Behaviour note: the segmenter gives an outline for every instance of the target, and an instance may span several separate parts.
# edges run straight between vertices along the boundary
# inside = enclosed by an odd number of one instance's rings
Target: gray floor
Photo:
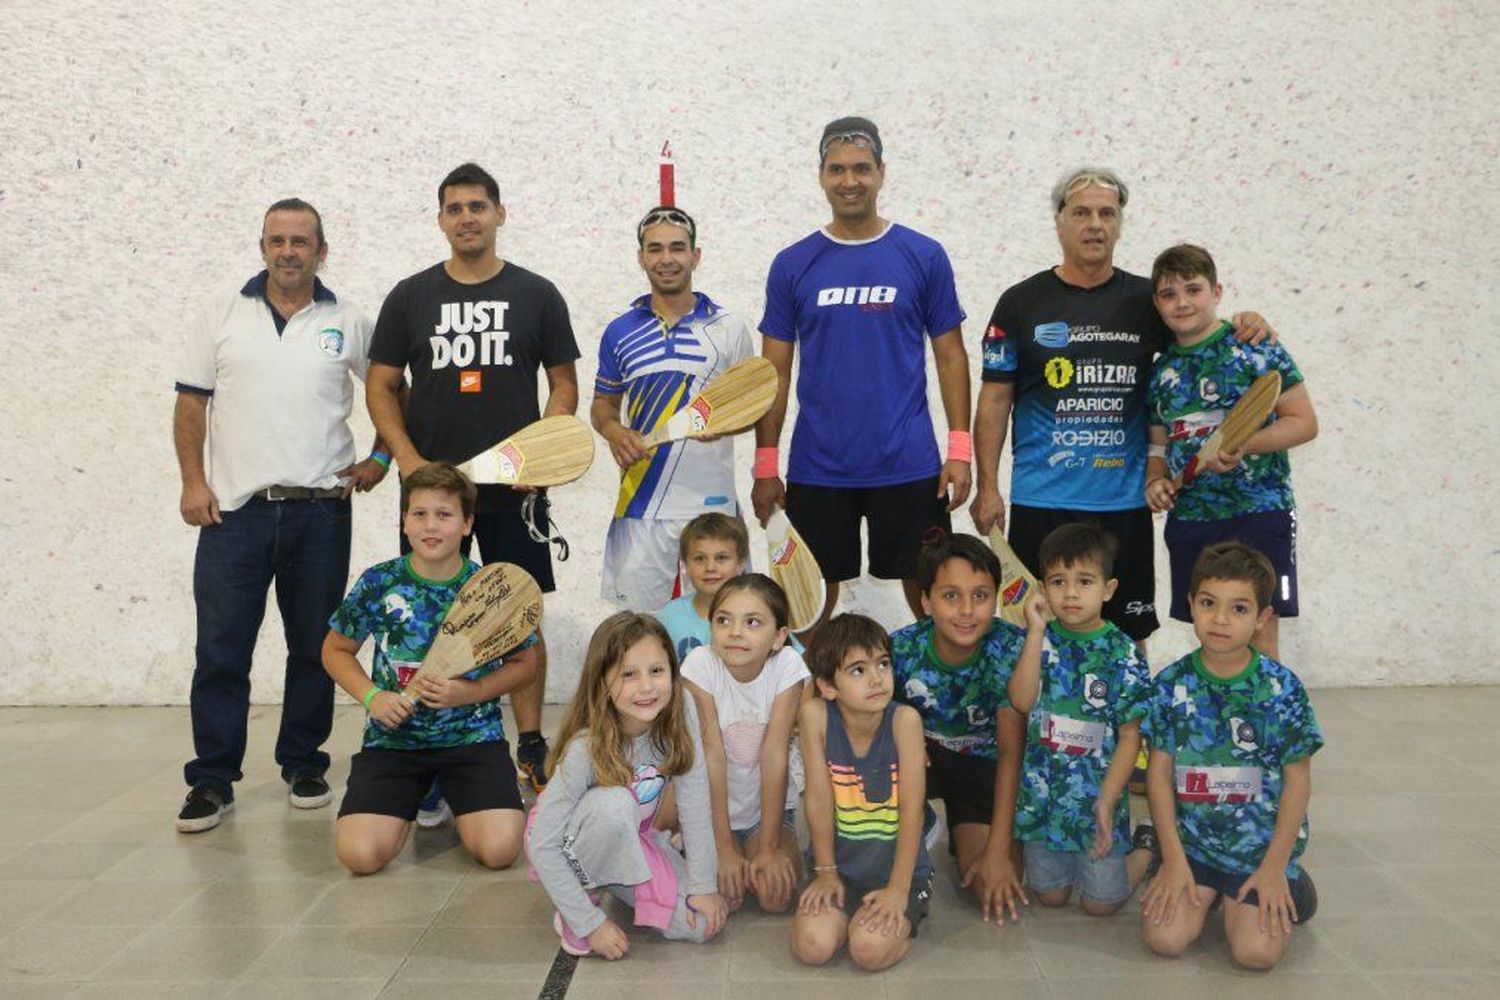
[[[332,808],[305,813],[289,809],[270,755],[278,712],[263,707],[253,713],[248,777],[238,788],[237,812],[217,830],[189,837],[175,834],[171,821],[181,800],[181,761],[189,747],[186,709],[0,709],[0,997],[405,997],[535,997],[558,952],[545,896],[519,872],[484,873],[467,859],[448,831],[424,832],[388,872],[355,880],[338,868],[331,851]],[[952,885],[952,865],[943,860],[933,912],[908,960],[883,975],[862,974],[842,959],[821,971],[798,967],[787,951],[787,919],[742,913],[710,946],[670,945],[637,937],[625,962],[582,961],[568,989],[568,997],[786,997],[799,988],[823,997],[1039,997],[1498,996],[1500,986],[1500,687],[1319,691],[1313,699],[1330,745],[1314,760],[1313,841],[1306,858],[1321,891],[1319,917],[1298,933],[1279,969],[1265,976],[1231,971],[1218,930],[1181,961],[1147,955],[1132,916],[1090,920],[1075,910],[1027,913],[1018,927],[986,927]],[[341,788],[362,715],[345,708],[335,726],[333,778]]]

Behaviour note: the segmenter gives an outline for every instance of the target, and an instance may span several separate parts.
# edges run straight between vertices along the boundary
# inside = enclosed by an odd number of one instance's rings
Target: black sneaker
[[[327,782],[320,776],[304,776],[294,780],[290,785],[289,802],[296,809],[314,809],[327,805],[333,799],[333,794]]]
[[[543,791],[547,784],[545,764],[549,748],[544,737],[520,741],[515,752],[517,767],[522,779],[529,784],[534,792],[539,793]]]
[[[175,822],[176,829],[180,832],[191,833],[206,831],[219,825],[223,817],[233,810],[233,799],[227,800],[217,788],[208,784],[199,784],[190,791]]]
[[[1306,868],[1302,867],[1299,872],[1299,876],[1288,885],[1298,915],[1293,922],[1296,926],[1304,924],[1313,917],[1317,910],[1318,898],[1315,886]]]
[[[1154,827],[1151,823],[1143,822],[1136,826],[1131,838],[1131,850],[1146,850],[1150,852],[1151,859],[1143,876],[1143,881],[1149,881],[1157,872],[1160,868],[1162,863],[1162,854],[1160,844]]]

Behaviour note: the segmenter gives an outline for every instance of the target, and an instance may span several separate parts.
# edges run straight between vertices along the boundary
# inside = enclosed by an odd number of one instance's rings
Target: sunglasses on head
[[[681,210],[673,208],[663,208],[651,211],[639,223],[637,229],[638,242],[643,241],[645,231],[650,227],[664,223],[679,226],[687,230],[690,239],[695,239],[696,231],[695,224],[691,217]]]

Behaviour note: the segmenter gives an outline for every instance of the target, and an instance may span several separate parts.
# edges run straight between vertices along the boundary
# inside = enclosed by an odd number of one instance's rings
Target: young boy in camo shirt
[[[1006,686],[1025,639],[1025,631],[995,616],[1001,572],[998,558],[982,541],[970,535],[956,534],[927,546],[919,553],[917,573],[926,617],[890,634],[896,699],[915,708],[922,717],[927,757],[927,796],[943,799],[949,831],[949,851],[955,856],[963,885],[975,894],[983,919],[1004,922],[1006,910],[1014,920],[1025,897],[1021,883],[1021,854],[1013,830],[1025,723],[1011,705]]]
[[[1064,906],[1076,886],[1084,912],[1101,917],[1119,911],[1152,860],[1143,835],[1132,851],[1126,786],[1140,746],[1140,723],[1149,689],[1149,671],[1134,642],[1120,628],[1102,617],[1102,608],[1116,588],[1113,568],[1116,540],[1089,522],[1075,522],[1057,528],[1043,540],[1039,552],[1042,592],[1054,618],[1049,622],[1040,600],[1027,603],[1027,641],[1008,686],[1014,710],[1028,714],[1028,727],[1016,821],[1017,837],[1024,843],[1028,884],[1044,906]]]
[[[1200,935],[1211,908],[1223,898],[1225,933],[1234,962],[1249,969],[1269,969],[1280,960],[1295,926],[1311,918],[1318,902],[1311,880],[1298,861],[1308,841],[1307,808],[1311,793],[1310,760],[1324,742],[1303,684],[1290,669],[1250,645],[1251,637],[1270,615],[1275,572],[1266,556],[1240,543],[1222,543],[1205,549],[1194,568],[1189,589],[1194,629],[1202,646],[1164,669],[1155,680],[1144,728],[1152,746],[1147,793],[1161,842],[1163,863],[1141,897],[1145,943],[1159,954],[1178,956]]]

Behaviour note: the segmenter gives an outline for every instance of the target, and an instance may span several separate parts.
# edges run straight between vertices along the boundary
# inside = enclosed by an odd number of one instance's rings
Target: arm
[[[1027,635],[1021,652],[1007,685],[1007,692],[1013,708],[1024,717],[1033,709],[1039,696],[1041,660],[1045,637],[1046,621],[1044,601],[1039,591],[1033,596],[1027,599],[1024,610],[1027,621]]]
[[[994,524],[1003,530],[1005,526],[1005,500],[998,487],[998,471],[1001,452],[1008,432],[1015,392],[1015,382],[983,382],[981,388],[973,425],[973,438],[977,475],[976,496],[970,510],[977,529],[982,535]]]
[[[377,452],[390,455],[389,446],[377,431],[371,446],[371,456],[338,471],[335,475],[341,479],[348,480],[344,493],[345,499],[355,491],[366,492],[374,489],[384,478],[390,466],[377,461],[372,456]],[[409,390],[403,378],[401,386],[397,394],[398,404],[404,416]]]
[[[1169,473],[1165,456],[1149,455],[1147,460],[1145,499],[1149,508],[1154,512],[1168,511],[1174,506],[1177,490]],[[1166,426],[1153,424],[1148,427],[1148,443],[1153,448],[1165,448],[1168,440]]]
[[[205,526],[222,522],[217,499],[207,481],[204,465],[204,450],[207,433],[207,409],[210,396],[198,393],[178,391],[173,415],[173,439],[181,476],[180,514],[188,525]]]
[[[404,410],[407,396],[403,368],[371,361],[365,380],[367,410],[379,436],[387,445],[403,476],[409,474],[427,463],[427,459],[419,454],[406,429]]]
[[[1109,854],[1113,844],[1116,808],[1132,774],[1141,744],[1140,721],[1137,719],[1119,726],[1116,747],[1101,785],[1094,812],[1096,828],[1090,856],[1096,860],[1102,859]]]
[[[775,400],[769,410],[755,425],[756,447],[778,448],[790,393],[791,372],[796,343],[762,335],[762,355],[771,361],[777,372],[778,386]],[[785,487],[782,479],[778,476],[755,479],[751,495],[753,511],[763,527],[775,506],[784,506]]]
[[[899,800],[898,805],[898,831],[892,869],[886,885],[865,895],[861,910],[854,920],[870,930],[888,935],[896,933],[905,911],[922,840],[925,802],[925,747],[920,715],[911,706],[899,705],[892,720],[898,759]]]
[[[1245,454],[1261,454],[1279,452],[1309,442],[1316,437],[1318,430],[1317,418],[1305,384],[1299,383],[1281,394],[1275,408],[1277,419],[1254,434],[1242,449]]]
[[[1176,917],[1177,908],[1183,900],[1195,907],[1200,904],[1194,881],[1180,837],[1176,821],[1175,800],[1175,766],[1173,756],[1153,745],[1150,752],[1147,776],[1147,793],[1149,810],[1162,853],[1162,865],[1142,894],[1141,905],[1144,919],[1157,924],[1171,923]]]
[[[684,679],[684,686],[691,695],[697,709],[710,802],[712,830],[716,849],[718,870],[717,883],[720,892],[732,906],[742,901],[746,885],[746,862],[733,835],[728,816],[727,761],[714,700],[710,694],[693,681]]]
[[[844,887],[836,867],[834,835],[834,803],[831,779],[828,773],[825,752],[828,703],[820,699],[806,701],[798,712],[798,730],[805,770],[804,810],[809,829],[810,851],[813,861],[814,877],[801,896],[797,909],[803,914],[814,915],[843,906]]]
[[[760,787],[761,821],[757,854],[751,861],[748,874],[758,893],[786,900],[795,888],[796,873],[790,859],[780,850],[789,778],[789,748],[794,724],[804,685],[799,681],[777,694],[773,703],[760,753]]]
[[[579,394],[575,362],[570,361],[544,368],[548,386],[548,396],[542,416],[565,415],[574,415],[577,409]]]
[[[322,661],[325,671],[336,684],[354,699],[362,704],[375,685],[355,656],[363,643],[330,628],[322,647]],[[385,729],[394,729],[400,726],[414,710],[414,705],[398,693],[378,690],[366,707],[372,718]]]
[[[704,747],[694,701],[684,703],[688,733],[693,742],[693,760],[687,772],[672,777],[677,793],[677,804],[686,864],[686,879],[683,885],[689,912],[687,921],[696,928],[698,919],[706,920],[706,938],[713,938],[721,929],[729,911],[717,885],[717,861],[707,779]]]
[[[1004,923],[1005,908],[1009,909],[1011,920],[1018,920],[1017,899],[1023,905],[1030,905],[1011,855],[1011,844],[1014,838],[1014,819],[1025,739],[1025,718],[1009,705],[998,709],[996,722],[998,756],[994,790],[994,801],[989,834],[982,854],[963,876],[962,885],[973,889],[980,902],[983,920],[988,923],[992,916],[997,923]]]
[[[498,667],[473,680],[419,675],[412,679],[405,692],[414,700],[434,709],[454,707],[491,701],[532,681],[538,669],[538,655],[533,643],[515,652]]]
[[[1252,889],[1258,892],[1259,924],[1262,932],[1280,936],[1291,933],[1292,922],[1297,916],[1285,873],[1307,810],[1311,791],[1310,756],[1283,765],[1283,786],[1278,802],[1277,816],[1272,839],[1259,867],[1242,886],[1237,898],[1241,903]]]
[[[962,337],[961,327],[955,327],[933,338],[931,342],[942,402],[950,431],[965,431],[969,429],[970,407],[970,392],[968,360]],[[971,485],[971,472],[968,461],[950,457],[944,462],[938,485],[938,496],[949,496],[948,511],[956,510],[968,497]]]
[[[623,424],[621,417],[623,395],[615,393],[596,392],[589,411],[592,427],[606,440],[615,461],[624,470],[646,456],[647,450],[644,446],[643,436]]]

